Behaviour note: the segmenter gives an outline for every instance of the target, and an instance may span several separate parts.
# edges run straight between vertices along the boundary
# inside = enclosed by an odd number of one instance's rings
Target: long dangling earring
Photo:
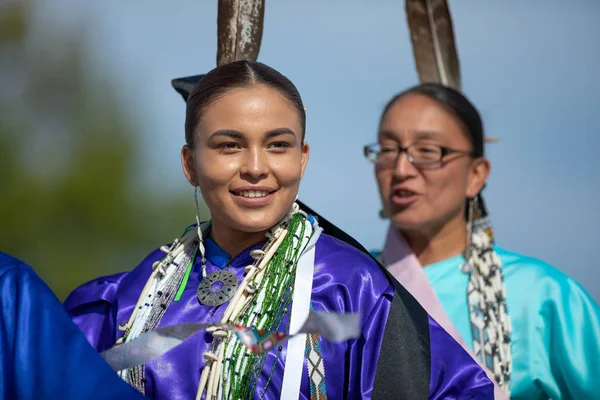
[[[206,276],[206,265],[205,250],[202,231],[201,225],[200,223],[198,193],[199,195],[199,187],[195,186],[194,190],[195,208],[195,213],[197,224],[197,233],[199,241],[199,250],[201,258],[202,270],[202,277],[205,278]]]
[[[472,238],[474,229],[475,211],[477,204],[476,196],[469,199],[468,202],[467,229],[466,246],[464,256],[466,262],[461,268],[463,272],[468,273],[471,271],[471,266],[469,262],[472,254],[473,248]]]

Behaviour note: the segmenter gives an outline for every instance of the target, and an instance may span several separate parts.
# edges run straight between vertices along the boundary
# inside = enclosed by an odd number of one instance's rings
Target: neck
[[[417,257],[422,266],[426,266],[460,254],[465,249],[467,239],[466,224],[462,215],[458,217],[440,227],[434,229],[414,231],[403,231],[401,232],[406,239],[409,245]]]
[[[244,232],[230,228],[219,223],[217,223],[213,220],[211,224],[211,229],[210,236],[219,246],[233,258],[249,247],[266,240],[265,235],[266,231],[260,232]]]

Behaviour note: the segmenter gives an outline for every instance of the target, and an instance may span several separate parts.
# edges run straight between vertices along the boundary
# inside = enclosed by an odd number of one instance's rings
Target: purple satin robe
[[[315,311],[362,312],[362,339],[338,343],[322,342],[328,397],[332,399],[370,398],[387,317],[394,294],[393,285],[373,260],[344,242],[327,235],[322,235],[317,242],[312,293],[312,304]],[[119,324],[127,322],[150,274],[152,263],[165,255],[157,249],[131,272],[99,278],[81,286],[71,293],[65,303],[67,310],[93,346],[100,351],[110,348],[123,333],[118,328]],[[430,399],[493,399],[493,386],[483,371],[461,347],[433,319],[429,318],[431,353]],[[153,399],[193,399],[196,394],[204,360],[202,354],[209,349],[213,337],[202,330],[172,350],[146,364],[146,396]],[[219,322],[227,305],[212,307],[200,305],[195,293],[202,276],[200,261],[196,260],[181,300],[171,303],[159,326],[198,321]],[[225,268],[235,273],[241,282],[245,266],[254,262],[249,254],[251,249],[260,248],[262,244],[251,247],[232,259],[210,239],[206,239],[207,274]],[[278,359],[276,350],[269,352],[254,398],[260,398],[272,365],[276,363],[274,374],[263,399],[279,399],[286,351],[285,345]],[[301,386],[300,399],[310,399],[309,383],[305,361]]]

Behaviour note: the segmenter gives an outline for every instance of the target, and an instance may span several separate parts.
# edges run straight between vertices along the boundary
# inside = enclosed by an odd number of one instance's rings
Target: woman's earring
[[[206,265],[205,250],[203,238],[202,230],[200,222],[200,217],[198,196],[200,191],[198,186],[194,187],[195,210],[197,225],[197,233],[199,241],[199,250],[201,258],[202,270],[202,278],[206,277]]]
[[[475,212],[478,204],[477,200],[477,196],[469,199],[468,204],[467,232],[466,255],[467,261],[470,257],[472,248],[472,237],[474,229],[475,216]]]
[[[379,217],[382,219],[387,219],[387,217],[385,213],[385,210],[383,209],[382,208],[379,212]]]

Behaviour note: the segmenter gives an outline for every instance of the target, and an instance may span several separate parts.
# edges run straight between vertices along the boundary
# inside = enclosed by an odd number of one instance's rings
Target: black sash
[[[427,313],[411,294],[357,241],[346,233],[300,201],[296,201],[305,212],[316,217],[324,233],[347,243],[371,257],[381,268],[395,286],[395,295],[393,299],[387,321],[378,361],[374,387],[372,394],[372,399],[429,399],[430,373],[431,367],[429,322]]]

